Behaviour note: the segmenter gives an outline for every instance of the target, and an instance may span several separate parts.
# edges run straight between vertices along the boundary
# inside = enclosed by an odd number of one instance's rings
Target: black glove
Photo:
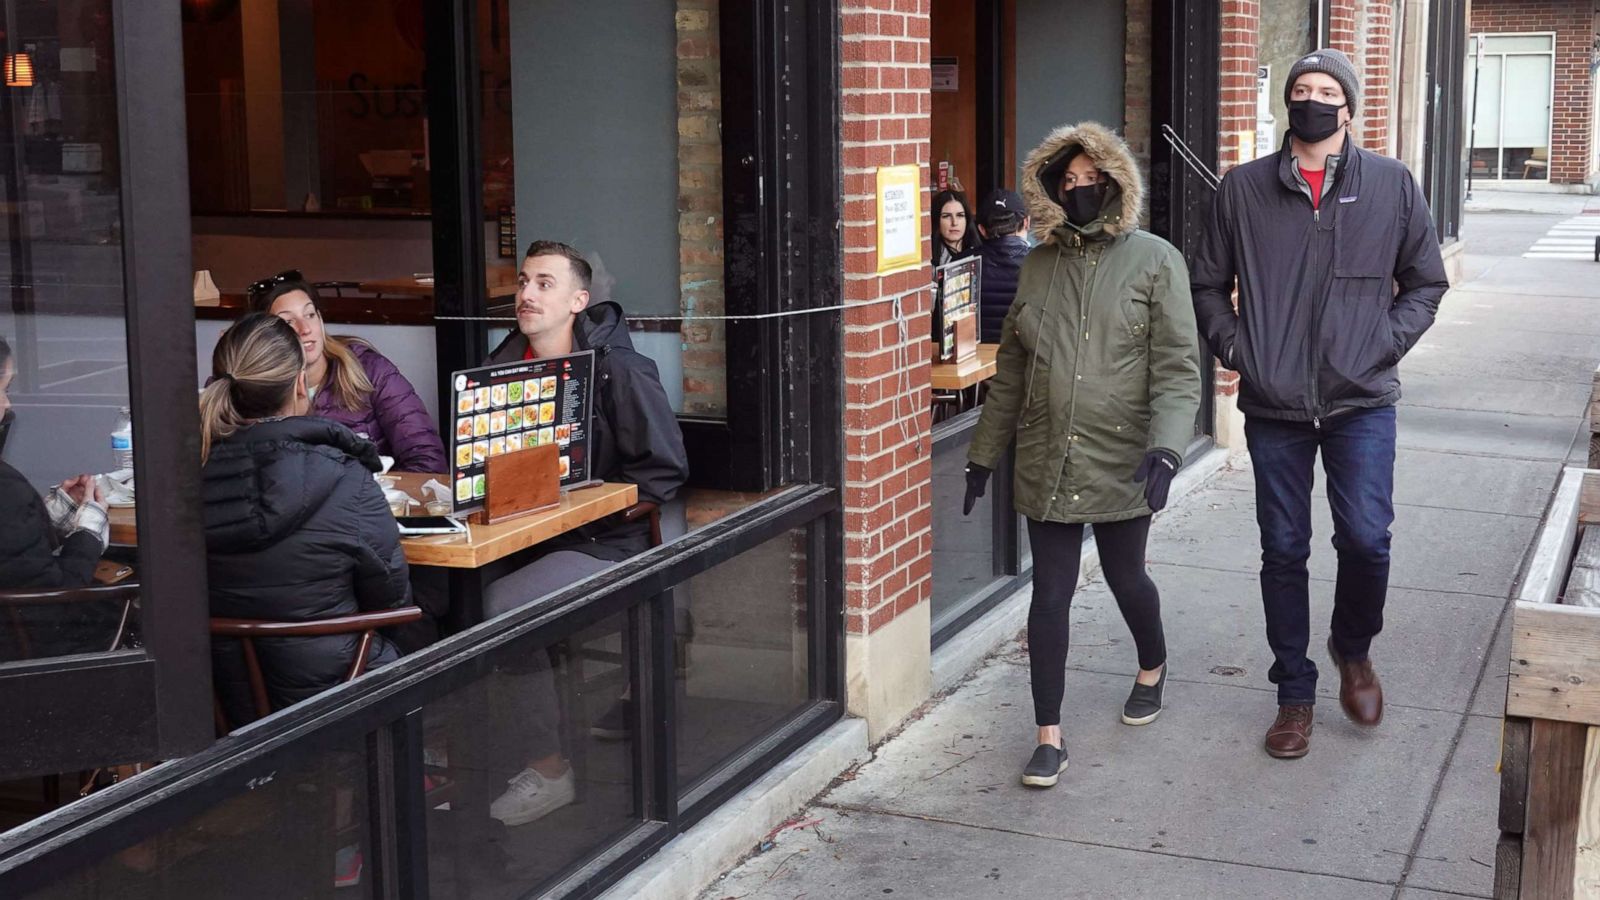
[[[991,469],[969,462],[965,470],[967,484],[963,506],[963,515],[970,515],[976,504],[978,498],[984,496],[988,480],[992,473]]]
[[[1164,508],[1167,503],[1170,486],[1180,463],[1175,455],[1165,449],[1153,449],[1148,451],[1133,477],[1133,482],[1145,484],[1145,498],[1152,512],[1158,512]]]

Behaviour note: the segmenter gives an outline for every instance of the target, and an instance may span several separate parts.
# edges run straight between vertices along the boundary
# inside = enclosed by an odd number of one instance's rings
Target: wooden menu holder
[[[978,315],[967,315],[954,321],[954,357],[953,362],[962,363],[975,357],[977,353],[978,335]]]
[[[486,461],[486,483],[485,508],[473,517],[478,524],[493,524],[560,505],[559,445],[547,444],[492,457]]]

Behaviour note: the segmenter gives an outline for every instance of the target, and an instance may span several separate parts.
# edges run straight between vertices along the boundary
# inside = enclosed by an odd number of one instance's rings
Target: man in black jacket
[[[983,239],[978,251],[982,261],[980,273],[980,340],[986,343],[1000,343],[1003,323],[1015,298],[1021,264],[1031,248],[1024,236],[1031,223],[1021,195],[1008,190],[996,189],[985,198],[976,213],[979,231]]]
[[[650,514],[674,498],[687,479],[688,463],[680,429],[653,361],[634,350],[621,307],[612,301],[589,305],[593,267],[574,247],[553,241],[535,241],[529,248],[520,271],[516,311],[519,327],[490,355],[489,364],[555,357],[585,350],[595,351],[595,388],[590,453],[592,475],[604,481],[633,483],[639,490],[639,502],[614,516],[566,533],[540,546],[540,558],[490,585],[485,598],[486,615],[499,615],[604,570],[650,547]],[[560,752],[558,729],[559,718],[546,653],[536,653],[521,678],[503,679],[499,707],[518,719],[531,733],[517,737],[529,762],[491,807],[491,815],[509,827],[532,823],[576,798],[572,770]],[[626,700],[596,720],[594,730],[607,736],[626,732]]]
[[[1211,226],[1191,268],[1192,292],[1200,326],[1218,360],[1241,375],[1239,400],[1255,475],[1262,554],[1261,582],[1268,638],[1276,660],[1268,676],[1278,687],[1279,713],[1265,739],[1266,752],[1277,758],[1297,758],[1308,753],[1318,669],[1307,655],[1309,640],[1310,499],[1316,455],[1321,452],[1333,518],[1338,567],[1328,651],[1341,676],[1340,704],[1352,721],[1371,727],[1382,719],[1382,690],[1367,653],[1381,627],[1389,575],[1396,404],[1401,394],[1396,365],[1432,323],[1447,282],[1429,209],[1416,181],[1401,163],[1360,148],[1347,131],[1358,101],[1359,78],[1347,56],[1324,48],[1299,59],[1290,70],[1284,90],[1291,126],[1280,152],[1238,167],[1225,176],[1213,204]],[[1230,299],[1237,285],[1238,311]]]

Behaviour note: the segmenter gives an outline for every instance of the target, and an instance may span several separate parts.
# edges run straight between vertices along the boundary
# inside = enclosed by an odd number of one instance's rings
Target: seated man
[[[611,300],[589,306],[592,267],[575,248],[558,242],[538,240],[530,245],[521,269],[516,307],[518,327],[490,356],[489,364],[546,358],[587,350],[596,352],[594,408],[590,447],[591,475],[604,481],[632,483],[638,487],[639,501],[629,509],[546,542],[537,560],[490,585],[485,595],[485,615],[499,615],[597,573],[650,547],[650,513],[673,499],[686,480],[688,471],[682,435],[653,361],[634,350],[621,307]],[[561,753],[556,725],[559,720],[547,657],[536,653],[520,679],[503,679],[498,691],[502,696],[497,705],[533,731],[525,747],[530,764],[510,780],[511,787],[491,806],[491,815],[508,825],[527,824],[572,801],[575,794],[572,773]]]
[[[1020,266],[1031,248],[1024,236],[1031,224],[1023,199],[1014,192],[998,189],[988,195],[977,211],[978,227],[984,241],[978,250],[982,261],[980,280],[980,342],[1000,343],[1002,325],[1016,295]]]

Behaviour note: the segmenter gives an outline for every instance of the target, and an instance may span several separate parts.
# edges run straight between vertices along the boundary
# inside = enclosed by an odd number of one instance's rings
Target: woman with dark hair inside
[[[935,195],[931,208],[934,215],[932,227],[933,265],[937,267],[977,254],[980,242],[967,198],[961,191],[945,190]]]
[[[51,489],[48,495],[41,498],[24,474],[0,459],[0,590],[61,590],[88,586],[109,538],[109,525],[104,497],[93,475],[78,475]],[[0,661],[53,656],[106,649],[106,639],[116,627],[117,611],[107,605],[79,603],[26,608],[16,611],[16,620],[0,623]],[[17,369],[12,348],[0,338],[0,453],[13,418],[8,391]],[[26,632],[26,641],[14,640],[16,624]]]
[[[380,467],[376,446],[337,423],[304,415],[312,404],[300,336],[281,318],[259,313],[247,315],[223,333],[213,354],[213,376],[201,394],[202,492],[211,614],[218,617],[286,621],[305,621],[409,605],[408,571],[395,520],[373,475]],[[273,709],[283,708],[343,682],[359,646],[359,634],[301,638],[261,639],[255,642]],[[254,718],[242,648],[235,640],[218,639],[212,649],[217,692],[230,723],[248,722]],[[390,640],[375,639],[368,656],[369,667],[389,663],[400,656]]]
[[[298,335],[304,354],[311,397],[310,414],[338,422],[376,444],[378,454],[391,457],[398,471],[441,473],[448,471],[444,448],[436,425],[416,391],[394,364],[363,339],[327,335],[316,288],[294,269],[252,284],[248,292],[251,311],[273,314],[288,323]]]

